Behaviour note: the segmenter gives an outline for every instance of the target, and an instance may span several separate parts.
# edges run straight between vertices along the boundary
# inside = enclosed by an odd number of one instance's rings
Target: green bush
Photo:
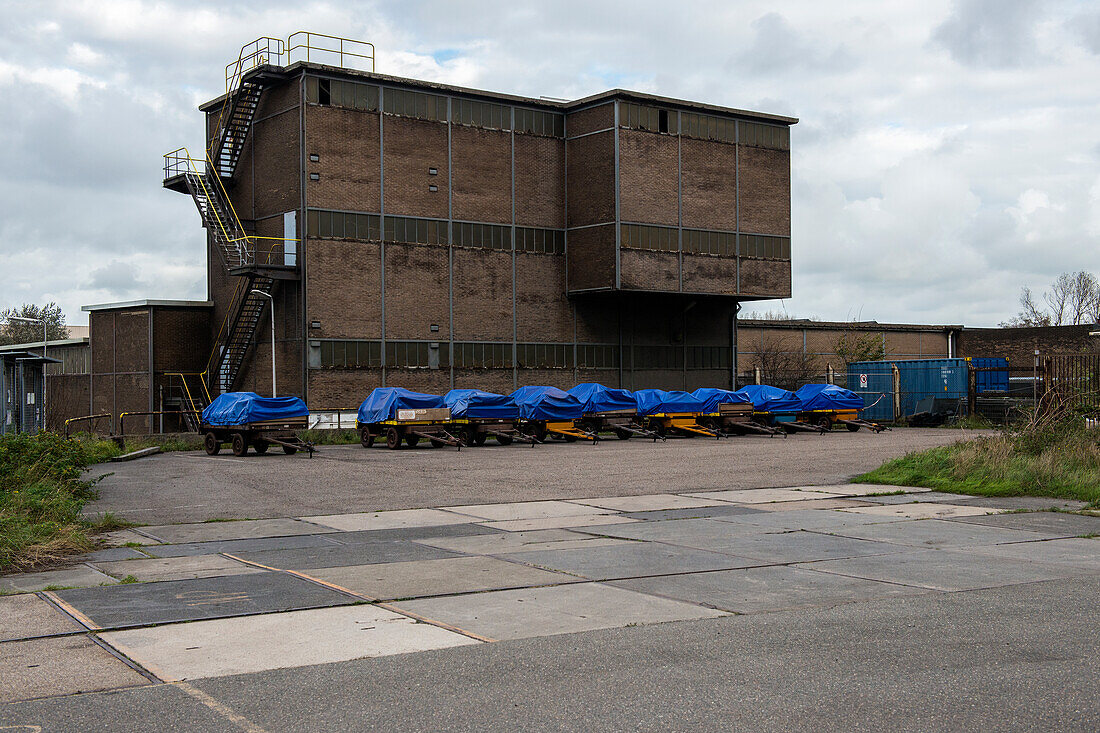
[[[66,554],[89,551],[95,543],[88,535],[89,524],[82,519],[81,511],[86,503],[97,496],[93,481],[82,480],[81,476],[88,467],[105,459],[118,450],[108,441],[90,442],[67,438],[53,433],[21,434],[0,435],[0,571],[29,569],[55,561]]]

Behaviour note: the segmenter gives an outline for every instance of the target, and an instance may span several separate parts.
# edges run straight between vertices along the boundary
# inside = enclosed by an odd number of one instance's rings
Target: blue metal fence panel
[[[915,414],[917,403],[929,397],[966,400],[967,394],[968,367],[966,359],[892,360],[869,362],[854,362],[848,365],[848,388],[863,397],[865,406],[862,417],[872,420],[893,420],[893,391],[892,368],[895,364],[899,369],[901,417]]]

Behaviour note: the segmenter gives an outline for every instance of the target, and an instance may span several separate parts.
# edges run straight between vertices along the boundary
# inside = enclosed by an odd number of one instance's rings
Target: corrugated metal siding
[[[848,388],[862,396],[866,407],[861,415],[868,420],[893,420],[893,399],[892,366],[898,366],[900,381],[900,401],[902,417],[914,414],[916,405],[920,400],[930,397],[966,400],[968,372],[967,361],[961,358],[948,359],[906,360],[866,362],[853,362],[848,365]],[[866,388],[861,380],[861,375],[867,375]]]

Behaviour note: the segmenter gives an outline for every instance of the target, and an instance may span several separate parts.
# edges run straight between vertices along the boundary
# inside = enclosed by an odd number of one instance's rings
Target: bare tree
[[[845,364],[864,361],[878,361],[885,358],[886,352],[883,337],[881,332],[848,329],[839,336],[834,345],[834,351]]]
[[[1042,296],[1042,304],[1038,303],[1032,291],[1026,287],[1022,289],[1020,297],[1021,311],[1010,320],[1000,323],[1002,327],[1078,325],[1097,322],[1100,317],[1100,281],[1091,273],[1084,271],[1062,273]]]
[[[753,366],[759,367],[763,381],[770,385],[793,390],[808,382],[814,381],[817,375],[815,364],[801,349],[791,350],[782,338],[770,337],[763,340],[753,359]]]

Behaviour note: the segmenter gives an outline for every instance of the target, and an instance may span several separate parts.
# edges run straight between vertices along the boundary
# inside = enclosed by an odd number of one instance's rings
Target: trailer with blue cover
[[[699,388],[691,394],[703,402],[704,411],[699,419],[701,424],[726,434],[760,433],[771,436],[781,432],[774,428],[762,425],[753,421],[753,404],[734,391],[720,388]]]
[[[866,426],[876,433],[885,429],[875,423],[861,419],[860,412],[864,408],[863,398],[850,390],[831,384],[805,384],[794,393],[802,401],[802,411],[799,417],[800,421],[830,430],[837,426],[843,426],[853,433]]]
[[[628,390],[608,387],[598,383],[581,383],[567,391],[582,403],[583,417],[575,422],[576,426],[590,433],[597,434],[604,431],[611,431],[622,441],[637,435],[657,439],[662,437],[653,431],[645,428],[639,420],[636,396]]]
[[[743,387],[734,394],[753,403],[754,419],[761,424],[781,429],[787,432],[804,431],[825,432],[822,428],[804,423],[799,420],[802,409],[802,402],[793,392],[769,385],[758,385],[754,384]]]
[[[456,431],[449,409],[441,396],[415,392],[401,387],[375,388],[359,407],[356,422],[362,445],[367,448],[371,447],[378,438],[384,437],[388,448],[397,450],[404,445],[415,448],[422,439],[427,439],[431,447],[449,445],[461,449],[464,443]]]
[[[682,391],[669,391],[657,389],[644,389],[635,392],[638,408],[638,413],[643,419],[645,427],[663,437],[670,434],[690,437],[697,435],[720,438],[721,432],[698,422],[700,415],[704,414],[705,406],[704,402],[690,393]]]
[[[204,447],[208,455],[218,455],[223,443],[229,443],[235,456],[245,456],[251,446],[257,454],[264,454],[272,444],[279,445],[288,456],[304,449],[312,456],[314,445],[297,437],[297,432],[308,428],[309,410],[303,401],[296,397],[280,397],[266,398],[252,392],[229,392],[218,396],[202,412],[200,420],[200,432],[204,434]]]
[[[549,437],[562,438],[568,442],[584,439],[598,442],[598,435],[577,426],[577,421],[583,418],[583,405],[577,397],[561,389],[549,386],[525,386],[516,390],[510,395],[519,409],[519,424],[523,432],[544,443]]]
[[[514,399],[510,396],[473,389],[453,389],[443,396],[444,402],[449,409],[452,423],[461,431],[462,440],[467,445],[483,446],[489,437],[495,437],[499,445],[506,446],[517,440],[534,445],[535,439],[519,430],[516,425],[519,420],[519,409]]]

